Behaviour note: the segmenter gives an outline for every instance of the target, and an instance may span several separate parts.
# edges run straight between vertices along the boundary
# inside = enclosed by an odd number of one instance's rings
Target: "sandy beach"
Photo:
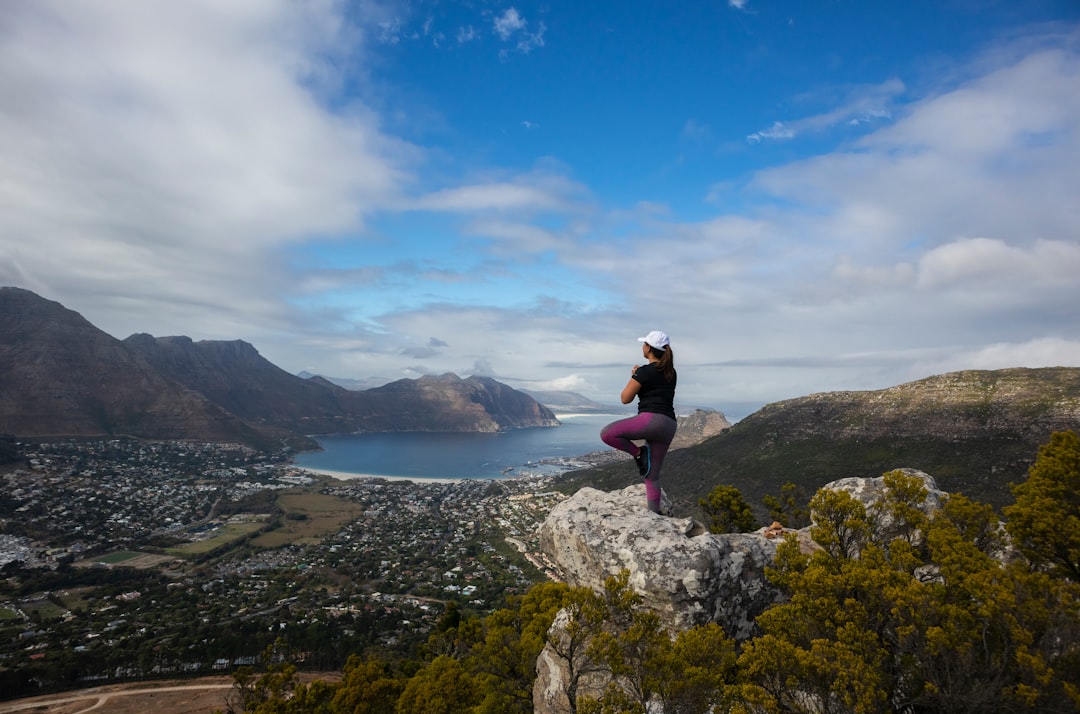
[[[429,477],[397,476],[375,474],[353,473],[333,470],[304,467],[295,467],[301,471],[326,476],[340,481],[361,480],[411,481],[419,483],[455,483],[467,480],[486,480],[484,479],[441,478]]]
[[[548,476],[553,474],[539,474],[527,471],[515,473],[521,469],[527,469],[529,465],[512,469],[500,476],[456,477],[428,477],[389,475],[369,473],[360,473],[304,466],[300,466],[293,464],[293,468],[301,472],[328,477],[341,481],[368,480],[409,481],[420,483],[457,483],[468,481],[499,480],[534,477],[539,475]],[[546,459],[532,466],[544,465],[557,467],[561,471],[566,471],[594,466],[626,458],[623,453],[612,449],[587,453],[572,457],[561,457]]]

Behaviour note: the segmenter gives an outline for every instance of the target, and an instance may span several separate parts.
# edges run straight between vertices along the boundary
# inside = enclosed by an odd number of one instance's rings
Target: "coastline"
[[[292,467],[302,472],[319,475],[341,481],[367,480],[408,481],[419,483],[459,483],[471,481],[499,481],[519,478],[550,477],[558,474],[539,474],[534,472],[516,473],[506,473],[500,477],[425,477],[358,473],[319,468],[305,467],[293,464]],[[534,464],[555,467],[559,474],[578,469],[595,466],[626,458],[623,453],[613,449],[602,451],[592,452],[572,457],[560,457],[543,460]]]
[[[453,435],[407,434],[389,434],[358,435],[354,442],[364,445],[353,452],[349,435],[328,437],[322,454],[291,459],[291,466],[311,475],[342,481],[410,481],[420,484],[449,484],[473,481],[498,481],[509,479],[558,476],[566,472],[596,465],[617,457],[618,452],[606,448],[597,436],[602,422],[609,422],[615,414],[566,411],[559,414],[567,430],[551,437],[551,430],[542,428],[509,431],[499,435],[462,435],[470,438],[454,440]],[[363,447],[371,450],[370,456],[362,452]],[[336,453],[336,457],[327,457],[325,453]]]
[[[341,481],[365,480],[411,481],[419,483],[457,483],[468,480],[492,480],[483,478],[469,479],[449,477],[444,478],[436,477],[397,476],[391,475],[356,473],[317,468],[293,466],[299,470],[332,478]]]

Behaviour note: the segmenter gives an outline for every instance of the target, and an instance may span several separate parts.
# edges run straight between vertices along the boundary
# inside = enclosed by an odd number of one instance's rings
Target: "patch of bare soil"
[[[0,714],[19,712],[27,714],[81,714],[85,712],[97,712],[101,714],[206,714],[226,709],[226,699],[233,685],[232,677],[219,676],[187,680],[172,680],[112,685],[9,701],[0,703]],[[308,674],[300,676],[303,681],[321,680],[336,681],[340,679],[340,673],[328,673],[324,675]]]

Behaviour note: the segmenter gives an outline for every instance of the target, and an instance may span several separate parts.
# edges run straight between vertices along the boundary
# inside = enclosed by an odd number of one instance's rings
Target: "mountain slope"
[[[612,407],[601,404],[575,392],[551,390],[544,391],[526,390],[520,390],[542,404],[561,413],[598,412],[609,411]]]
[[[449,373],[443,375],[400,380],[359,393],[367,400],[372,417],[365,424],[366,430],[435,431],[495,431],[534,426],[557,426],[559,422],[550,410],[527,395],[489,378],[473,376],[463,379]]]
[[[124,340],[124,344],[163,374],[206,397],[223,408],[251,422],[302,433],[353,432],[358,419],[356,410],[362,406],[358,400],[350,400],[347,390],[317,378],[303,379],[282,370],[261,356],[253,346],[243,341],[193,341],[185,336],[156,338],[146,334],[135,334]]]
[[[261,356],[253,346],[243,341],[193,341],[187,337],[162,337],[136,333],[122,342],[99,330],[77,313],[20,288],[0,288],[0,432],[26,437],[128,435],[146,438],[236,441],[266,448],[288,441],[305,449],[316,444],[302,435],[364,431],[489,431],[559,424],[550,411],[525,394],[493,380],[475,377],[464,380],[452,375],[400,381],[374,390],[350,391],[319,377],[304,379],[285,372]]]
[[[0,432],[36,437],[129,435],[150,438],[187,438],[230,441],[270,446],[274,441],[200,394],[164,377],[144,360],[127,349],[123,343],[98,329],[77,313],[24,289],[0,287]]]
[[[242,341],[194,341],[186,337],[157,338],[142,334],[132,336],[123,342],[165,375],[204,395],[227,410],[252,422],[310,434],[367,431],[492,431],[558,424],[551,412],[530,397],[492,379],[473,377],[464,380],[453,374],[399,380],[384,386],[361,391],[350,391],[317,376],[306,379],[285,372],[261,356],[250,344]]]
[[[1039,448],[1055,430],[1080,430],[1080,368],[1057,368],[954,372],[876,391],[822,393],[771,404],[735,424],[728,430],[696,446],[671,452],[663,468],[663,485],[671,497],[686,511],[717,484],[736,485],[752,505],[759,506],[763,494],[778,495],[783,482],[797,483],[809,497],[824,483],[847,476],[876,476],[894,468],[911,467],[933,475],[942,489],[999,506],[1012,501],[1008,483],[1022,481]],[[636,478],[631,462],[620,463],[568,476],[566,490],[585,483],[606,487],[626,486]]]

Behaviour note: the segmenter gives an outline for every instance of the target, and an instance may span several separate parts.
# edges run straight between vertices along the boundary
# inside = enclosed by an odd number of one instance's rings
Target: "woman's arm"
[[[629,404],[636,398],[641,388],[641,382],[632,376],[621,392],[621,400],[623,404]]]

